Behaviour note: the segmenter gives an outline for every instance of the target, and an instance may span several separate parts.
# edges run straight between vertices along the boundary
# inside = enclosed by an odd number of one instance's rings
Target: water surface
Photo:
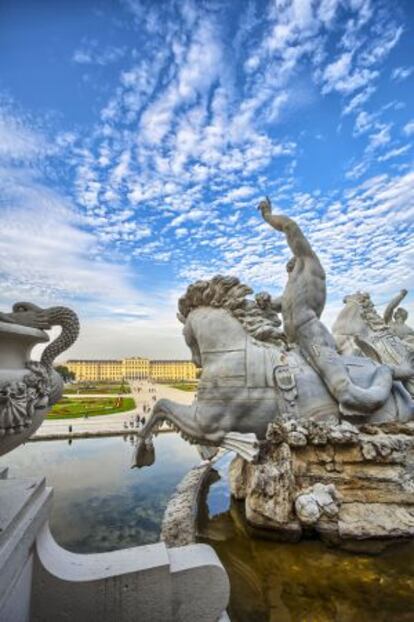
[[[229,611],[232,622],[414,622],[414,544],[395,546],[379,556],[374,556],[351,554],[328,548],[319,541],[304,541],[299,544],[286,544],[258,538],[257,533],[251,530],[245,520],[242,504],[229,498],[227,483],[227,468],[229,457],[217,467],[221,478],[211,485],[205,506],[200,508],[200,540],[213,546],[227,570],[231,584],[231,600]]]
[[[217,464],[218,473],[212,472],[212,484],[200,508],[200,540],[213,546],[227,570],[231,583],[231,600],[229,610],[232,622],[414,622],[414,545],[396,546],[379,556],[356,555],[329,549],[316,540],[296,544],[284,544],[258,538],[245,521],[242,504],[230,500],[227,479],[227,468],[232,456],[227,456]],[[114,550],[158,541],[162,517],[169,498],[177,484],[199,459],[196,449],[173,433],[160,435],[155,441],[157,458],[153,466],[142,470],[130,469],[133,448],[130,441],[121,437],[74,440],[70,446],[67,440],[29,443],[0,458],[0,466],[9,465],[11,477],[46,476],[48,484],[54,487],[54,501],[50,525],[55,538],[65,548],[82,553]]]
[[[0,466],[9,466],[9,477],[25,477],[46,476],[47,484],[54,489],[53,507],[50,519],[51,531],[59,544],[72,551],[84,553],[106,551],[155,542],[159,539],[160,527],[164,511],[170,496],[187,471],[201,461],[196,449],[174,433],[164,433],[155,438],[156,461],[153,466],[139,470],[130,468],[133,451],[133,437],[118,437],[87,439],[74,439],[70,445],[68,440],[30,442],[0,459]]]

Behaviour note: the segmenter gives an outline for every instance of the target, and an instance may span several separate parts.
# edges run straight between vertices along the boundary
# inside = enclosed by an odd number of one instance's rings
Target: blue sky
[[[4,310],[15,300],[28,299],[43,305],[66,303],[79,311],[83,334],[69,354],[74,357],[147,355],[157,357],[187,356],[175,313],[176,299],[193,279],[221,273],[236,274],[256,290],[266,289],[275,295],[283,289],[288,252],[283,239],[261,222],[255,206],[265,193],[271,197],[275,208],[297,218],[320,255],[327,272],[329,298],[324,320],[329,324],[340,309],[343,296],[358,289],[370,291],[379,308],[402,287],[413,289],[414,172],[412,147],[414,132],[414,4],[406,0],[274,0],[92,1],[0,0],[0,209],[1,305]],[[414,313],[412,294],[405,306]]]

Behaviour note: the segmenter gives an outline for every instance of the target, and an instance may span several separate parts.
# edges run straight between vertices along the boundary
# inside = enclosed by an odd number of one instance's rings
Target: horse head
[[[357,292],[353,294],[345,296],[343,301],[345,305],[339,314],[332,328],[337,345],[339,351],[344,354],[362,354],[356,342],[355,338],[361,339],[369,341],[371,336],[378,331],[387,331],[383,318],[378,314],[368,292]]]
[[[270,296],[264,293],[258,294],[255,301],[246,297],[253,292],[249,287],[241,283],[236,277],[218,275],[207,281],[198,281],[188,287],[186,293],[179,300],[178,305],[179,309],[178,318],[184,325],[183,333],[185,340],[191,351],[193,362],[198,366],[203,366],[203,353],[210,352],[224,352],[228,350],[243,350],[246,346],[246,339],[250,338],[264,343],[280,346],[285,336],[279,329],[281,323],[276,312],[272,309]]]

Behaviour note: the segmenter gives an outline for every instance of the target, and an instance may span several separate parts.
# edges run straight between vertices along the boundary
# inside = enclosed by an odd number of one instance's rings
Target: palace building
[[[160,383],[167,382],[194,381],[196,378],[196,366],[191,361],[183,360],[150,360],[146,358],[138,357],[133,357],[120,360],[68,360],[65,364],[68,369],[74,373],[77,381],[82,382],[93,381],[120,382],[124,380],[137,379],[149,379]]]

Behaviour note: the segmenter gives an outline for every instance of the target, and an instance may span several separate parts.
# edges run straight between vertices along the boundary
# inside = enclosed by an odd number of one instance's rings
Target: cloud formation
[[[103,106],[95,104],[95,122],[84,129],[76,125],[51,129],[7,105],[0,108],[0,162],[6,186],[0,217],[7,233],[0,251],[5,259],[3,272],[10,293],[24,291],[35,297],[72,299],[82,305],[94,353],[103,354],[96,338],[97,326],[113,326],[122,321],[147,343],[150,330],[163,326],[153,354],[165,356],[163,345],[181,340],[174,316],[174,299],[189,282],[219,272],[236,274],[254,287],[279,292],[283,286],[288,253],[284,240],[260,221],[255,205],[267,193],[276,208],[298,219],[319,253],[327,270],[331,308],[337,308],[343,295],[358,288],[371,290],[381,304],[400,287],[412,288],[413,187],[411,138],[414,128],[406,93],[413,69],[398,55],[399,45],[409,37],[402,7],[380,0],[286,0],[223,3],[189,0],[159,4],[143,0],[126,0],[118,7],[118,38],[103,43],[98,32],[81,37],[77,46],[68,53],[67,62],[78,71],[87,66],[91,79],[103,68],[111,72]],[[131,347],[119,330],[112,350],[120,355]],[[132,32],[137,41],[133,47],[125,42]],[[38,244],[28,243],[35,230]],[[28,250],[17,246],[20,235]]]

